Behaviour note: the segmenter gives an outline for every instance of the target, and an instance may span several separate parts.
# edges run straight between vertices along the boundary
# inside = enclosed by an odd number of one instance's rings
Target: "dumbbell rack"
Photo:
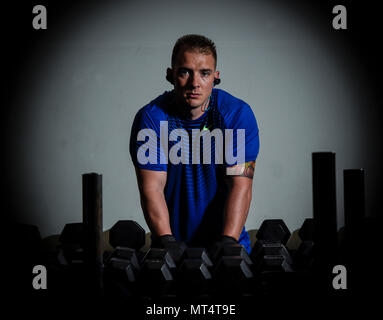
[[[244,279],[243,284],[250,287],[242,294],[242,298],[257,297],[264,295],[279,295],[295,288],[295,292],[303,290],[304,294],[322,289],[326,292],[331,289],[332,267],[336,264],[344,262],[350,263],[350,247],[354,245],[354,237],[364,217],[364,171],[360,169],[354,170],[344,170],[345,231],[346,229],[345,256],[339,259],[336,201],[336,180],[335,153],[328,152],[312,153],[313,177],[313,229],[312,236],[309,240],[315,243],[314,262],[312,266],[299,269],[293,262],[285,263],[295,257],[296,252],[288,252],[284,246],[288,238],[284,239],[282,243],[263,249],[269,252],[277,251],[276,256],[265,254],[270,265],[275,264],[280,272],[262,272],[251,265],[253,261],[258,267],[263,264],[253,257],[248,261],[243,262],[235,259],[228,259],[220,264],[227,264],[219,270],[227,269],[236,264],[241,268],[242,276],[252,274],[248,280]],[[104,271],[110,269],[110,255],[106,260],[103,254],[102,249],[102,176],[95,173],[83,174],[83,222],[85,238],[84,243],[84,256],[83,275],[86,275],[90,291],[94,294],[101,296],[105,295],[104,286],[108,287],[109,278],[104,276]],[[124,287],[121,293],[130,299],[139,297],[144,298],[150,298],[152,294],[150,290],[136,289],[141,283],[145,283],[145,289],[151,284],[142,280],[136,281],[135,277],[143,266],[150,269],[160,268],[168,276],[169,283],[165,281],[162,285],[176,283],[175,287],[181,287],[177,283],[177,275],[182,268],[192,268],[193,262],[188,262],[189,266],[181,268],[182,262],[176,264],[175,268],[169,268],[169,263],[153,263],[149,265],[143,257],[147,254],[137,250],[138,262],[132,264],[128,258],[114,257],[114,269],[124,270],[116,279],[121,279],[120,288]],[[208,275],[206,281],[212,290],[197,297],[206,299],[210,295],[214,297],[220,297],[234,294],[229,290],[224,290],[225,277],[230,278],[229,274],[214,272],[218,269],[218,260],[215,265],[206,267],[205,274],[211,273],[211,280]],[[167,292],[161,289],[161,298],[174,299],[187,295],[185,290],[179,297],[176,290]],[[308,238],[302,235],[302,240],[306,246]],[[261,240],[261,231],[256,238]],[[183,277],[178,275],[179,280]]]

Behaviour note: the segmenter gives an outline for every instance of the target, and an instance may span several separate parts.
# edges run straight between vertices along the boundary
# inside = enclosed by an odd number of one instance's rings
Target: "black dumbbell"
[[[282,219],[265,219],[262,223],[256,235],[257,240],[266,240],[272,242],[280,242],[285,246],[291,235],[291,234],[288,228]]]
[[[116,249],[108,256],[104,260],[104,285],[106,294],[113,297],[122,297],[133,296],[137,291],[137,283],[136,285],[137,278],[140,268],[139,262],[137,257],[135,249],[122,247],[116,247]]]
[[[58,260],[61,265],[67,265],[84,264],[84,232],[83,223],[70,223],[65,225],[60,235],[59,240],[60,244],[58,247]]]
[[[205,248],[187,248],[184,252],[183,260],[184,259],[201,259],[208,268],[214,267],[213,266],[213,264]]]
[[[254,276],[252,271],[250,267],[242,257],[238,256],[222,256],[220,259],[214,272],[216,295],[221,296],[233,295],[238,296],[249,294],[253,294],[255,286],[254,283]]]
[[[108,265],[105,269],[107,273],[108,268],[109,266],[112,273],[118,275],[118,278],[125,282],[125,281],[134,282],[136,281],[136,277],[135,270],[139,270],[137,268],[132,261],[113,257],[109,261]]]
[[[186,244],[184,242],[178,241],[176,242],[167,243],[164,247],[169,253],[177,265],[181,264],[180,263],[184,252],[187,248]]]
[[[115,251],[111,254],[107,261],[108,265],[111,261],[120,261],[120,260],[128,262],[131,264],[134,270],[139,270],[140,266],[139,265],[139,261],[136,254],[136,250],[131,248],[121,247],[116,247]],[[113,262],[112,265],[113,267]]]
[[[205,263],[203,259],[199,258],[188,258],[183,260],[178,270],[177,279],[177,293],[181,295],[188,296],[197,296],[206,295],[210,293],[211,289],[212,276],[210,271],[208,267]]]
[[[230,244],[222,247],[221,256],[238,256],[242,258],[250,267],[251,265],[252,267],[253,263],[246,250],[241,244]]]
[[[137,278],[140,272],[140,266],[139,262],[142,257],[142,252],[138,251],[145,243],[145,231],[138,223],[132,220],[118,220],[109,231],[109,242],[111,246],[115,248],[114,251],[104,251],[104,281],[107,293],[112,296],[131,296],[138,292]]]
[[[282,243],[264,240],[258,240],[255,244],[252,250],[251,254],[251,258],[254,263],[254,272],[293,272],[293,260],[288,250]]]
[[[187,248],[184,252],[177,275],[177,292],[182,295],[191,296],[201,296],[210,294],[211,288],[213,263],[207,253],[205,248]]]
[[[248,254],[242,245],[236,242],[226,241],[217,241],[212,244],[208,249],[209,256],[211,259],[214,265],[217,265],[219,261],[224,255],[229,256],[235,256],[239,255],[239,256],[243,255],[245,256]],[[246,261],[251,263],[251,261]]]
[[[254,272],[290,272],[294,270],[292,257],[285,246],[291,235],[291,233],[282,219],[268,219],[263,221],[256,235],[257,239],[251,253],[251,258],[254,263]]]
[[[175,270],[176,266],[175,262],[167,249],[159,248],[150,248],[144,256],[142,260],[142,263],[147,260],[160,260],[164,261],[167,265],[170,271]]]
[[[301,242],[297,250],[295,251],[294,256],[295,263],[298,269],[302,271],[308,271],[312,269],[314,264],[315,255],[315,251],[314,232],[315,232],[314,219],[310,218],[306,218],[304,222],[299,230],[298,234],[301,240]]]
[[[122,247],[126,247],[138,250],[144,246],[145,242],[145,230],[136,222],[132,220],[120,220],[114,224],[109,233],[109,241],[110,245],[114,248],[118,246]]]
[[[168,266],[164,260],[145,260],[142,265],[138,277],[138,282],[140,294],[145,297],[161,297],[174,294],[174,278]]]

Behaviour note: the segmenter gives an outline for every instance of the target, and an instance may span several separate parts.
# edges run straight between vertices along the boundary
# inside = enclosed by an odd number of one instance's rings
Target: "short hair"
[[[213,41],[206,37],[201,35],[195,34],[187,34],[178,39],[175,44],[173,48],[172,57],[171,61],[172,67],[174,67],[178,55],[180,51],[196,50],[203,54],[212,54],[215,60],[215,68],[217,64],[217,58],[216,47]]]

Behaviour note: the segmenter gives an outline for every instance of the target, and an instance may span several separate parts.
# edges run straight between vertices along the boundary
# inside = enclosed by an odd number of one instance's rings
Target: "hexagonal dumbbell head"
[[[211,274],[206,265],[203,261],[202,259],[185,259],[182,263],[179,270],[180,275],[186,277],[180,277],[185,279],[190,281],[190,280],[199,282],[208,280],[212,278]]]
[[[201,258],[192,258],[190,259],[184,259],[181,264],[178,271],[177,278],[177,290],[180,294],[185,295],[195,295],[206,294],[209,290],[211,284],[212,276],[208,268]]]
[[[144,295],[154,296],[161,295],[169,293],[171,285],[174,280],[173,276],[165,261],[161,260],[145,260],[141,268],[138,276],[138,280],[140,284],[140,289]]]
[[[120,220],[110,229],[109,238],[110,245],[115,248],[118,246],[132,248],[139,250],[145,243],[145,230],[136,222],[132,220]]]
[[[249,266],[241,257],[237,256],[223,256],[220,260],[218,264],[214,273],[215,278],[218,286],[219,286],[219,294],[232,295],[232,294],[236,295],[245,292],[249,291],[252,286],[251,282],[254,276]]]
[[[215,275],[216,275],[218,279],[224,280],[230,278],[231,281],[241,281],[252,278],[253,276],[252,272],[247,264],[242,258],[237,256],[231,257],[226,256],[221,258],[215,271]]]
[[[314,219],[312,218],[308,218],[306,219],[305,219],[303,224],[298,233],[299,236],[302,241],[314,240]]]
[[[210,258],[207,253],[205,248],[187,248],[184,252],[184,259],[201,259],[207,267],[211,267],[214,265],[213,264]]]
[[[287,261],[285,257],[281,255],[264,255],[262,262],[261,260],[261,265],[259,269],[264,272],[292,272],[293,270],[292,266]]]
[[[83,263],[84,259],[84,229],[82,223],[70,223],[65,225],[60,235],[59,240],[60,243],[59,248],[59,252],[57,257],[60,264],[65,265],[72,264]]]
[[[285,257],[290,264],[292,263],[292,259],[289,252],[285,246],[283,244],[264,240],[258,240],[255,244],[252,250],[251,254],[251,258],[254,260],[259,259],[266,255],[281,255]]]
[[[267,240],[277,242],[279,242],[285,245],[289,239],[291,235],[291,233],[282,219],[266,219],[268,220],[264,220],[259,229],[255,237],[259,240]]]
[[[84,238],[84,232],[83,223],[69,223],[64,226],[59,238],[59,242],[64,245],[79,245],[83,244]]]
[[[238,256],[242,258],[250,267],[253,263],[248,254],[245,248],[240,244],[230,244],[222,247],[221,255],[224,256]]]
[[[179,264],[187,247],[185,243],[181,241],[177,241],[175,242],[171,242],[167,243],[164,247],[169,253],[177,265],[178,264]]]
[[[128,281],[133,282],[136,280],[135,272],[136,268],[137,268],[132,261],[118,258],[112,257],[109,262],[110,267],[115,270],[122,270],[125,275]]]
[[[165,249],[161,248],[150,248],[145,255],[142,262],[146,261],[147,260],[161,260],[165,262],[170,270],[175,269],[176,265],[172,257],[169,252]]]
[[[279,242],[275,242],[264,240],[258,240],[255,244],[253,248],[250,256],[254,263],[253,270],[256,272],[273,272],[277,271],[282,272],[289,272],[293,271],[293,261],[292,257],[287,249],[283,244]]]
[[[112,258],[116,258],[126,260],[131,262],[133,268],[137,270],[139,269],[139,262],[136,253],[135,249],[128,248],[124,247],[116,247],[116,248],[112,255]]]

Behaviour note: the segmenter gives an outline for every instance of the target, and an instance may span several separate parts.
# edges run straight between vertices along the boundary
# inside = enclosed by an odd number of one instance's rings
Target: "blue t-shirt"
[[[250,106],[241,100],[220,89],[213,88],[208,109],[200,118],[193,120],[182,119],[178,114],[176,107],[172,102],[173,96],[173,91],[164,93],[139,110],[133,122],[130,140],[130,151],[133,163],[136,167],[140,168],[167,172],[167,180],[164,192],[169,212],[172,232],[176,239],[184,241],[190,246],[199,246],[206,247],[216,241],[222,232],[224,208],[228,192],[225,180],[226,168],[236,164],[256,160],[259,150],[259,138],[257,122]],[[250,239],[244,227],[238,241],[250,252]],[[210,146],[208,139],[201,138],[198,133],[206,134],[205,130],[211,134]]]

